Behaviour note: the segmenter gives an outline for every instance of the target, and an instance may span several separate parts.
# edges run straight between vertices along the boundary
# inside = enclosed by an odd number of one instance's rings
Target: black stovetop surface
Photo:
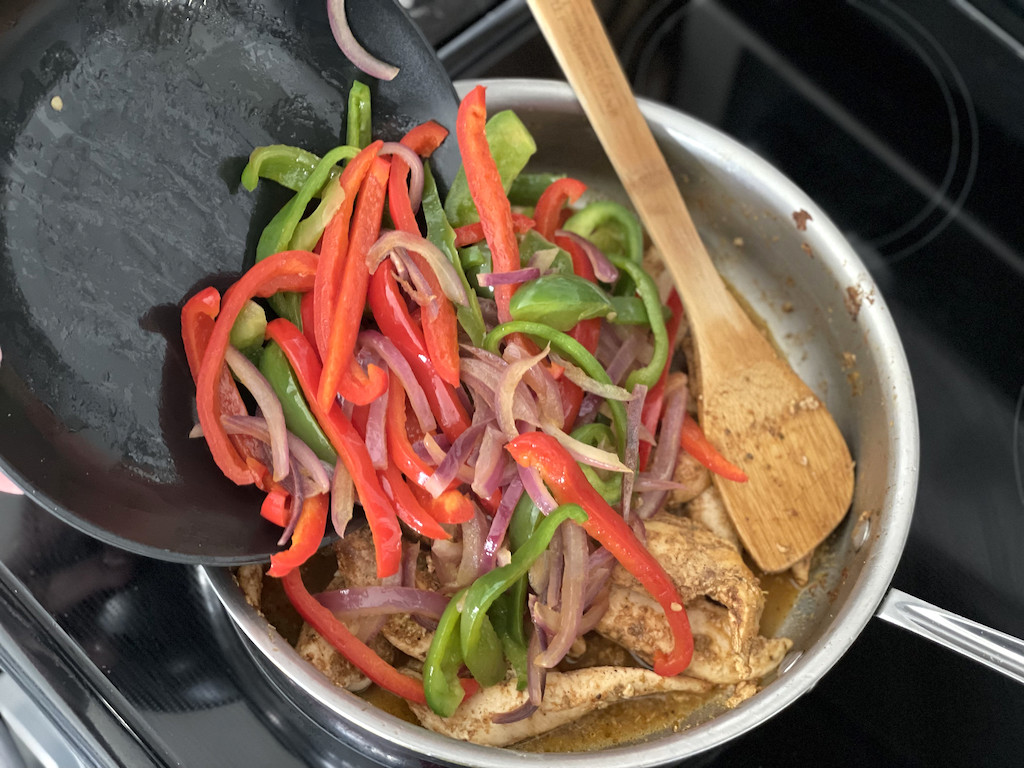
[[[660,0],[602,4],[606,20],[638,93],[670,103],[724,130],[771,160],[823,206],[864,259],[896,318],[914,377],[921,428],[920,484],[914,524],[893,586],[998,629],[1024,638],[1024,507],[1021,414],[1024,395],[1024,8],[1018,0],[853,1],[845,3]],[[67,732],[90,764],[148,766],[368,765],[365,761],[280,699],[217,620],[193,569],[114,552],[48,516],[22,497],[0,497],[0,662]],[[1024,687],[880,621],[872,621],[838,665],[807,695],[765,725],[692,763],[751,766],[854,765],[1024,765]],[[431,33],[454,77],[557,76],[557,70],[518,0],[479,2],[462,35]],[[430,2],[414,3],[421,15]]]

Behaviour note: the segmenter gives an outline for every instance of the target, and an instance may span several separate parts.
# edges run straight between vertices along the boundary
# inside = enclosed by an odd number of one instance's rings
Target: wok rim
[[[526,764],[586,765],[590,768],[620,768],[624,761],[637,768],[667,764],[711,750],[760,725],[808,692],[842,657],[875,614],[889,586],[909,534],[917,488],[919,455],[918,419],[912,380],[904,349],[885,301],[876,289],[870,311],[862,312],[858,321],[875,346],[887,353],[878,365],[886,377],[881,388],[901,404],[894,412],[888,435],[892,481],[884,493],[885,524],[872,533],[872,543],[861,570],[819,641],[798,656],[773,682],[734,709],[687,730],[620,747],[580,753],[523,753],[510,748],[492,748],[460,741],[402,721],[349,694],[341,692],[279,637],[247,602],[228,570],[203,567],[202,572],[240,633],[249,639],[268,661],[322,705],[369,736],[424,758],[453,764],[506,768]],[[640,98],[640,108],[649,122],[659,125],[696,157],[715,158],[720,166],[742,165],[751,186],[771,190],[770,198],[796,202],[813,215],[817,252],[829,263],[831,271],[855,284],[868,269],[824,211],[779,170],[735,140],[707,124],[670,107]],[[513,93],[524,95],[529,106],[583,112],[569,86],[561,81],[518,78],[502,78],[455,82],[460,96],[477,83],[500,94]]]

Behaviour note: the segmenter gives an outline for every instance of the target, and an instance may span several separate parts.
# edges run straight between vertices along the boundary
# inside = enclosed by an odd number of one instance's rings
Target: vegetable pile
[[[413,128],[399,143],[371,139],[368,88],[357,82],[350,92],[346,144],[319,157],[303,149],[278,145],[254,149],[241,179],[249,191],[265,178],[295,192],[261,234],[254,265],[222,295],[210,287],[190,298],[182,309],[182,336],[196,388],[197,428],[225,477],[240,485],[255,484],[266,493],[260,513],[283,531],[269,569],[303,619],[378,686],[449,717],[466,695],[514,675],[530,702],[506,718],[526,717],[543,695],[544,675],[600,617],[602,587],[616,561],[634,576],[665,611],[675,645],[654,659],[654,671],[670,677],[687,669],[694,646],[682,600],[667,573],[644,547],[644,522],[660,509],[671,489],[680,448],[729,480],[746,479],[711,447],[686,409],[685,377],[668,377],[683,310],[674,289],[663,292],[643,266],[644,235],[634,215],[616,203],[598,199],[576,209],[587,189],[578,179],[523,172],[537,146],[514,112],[486,116],[485,90],[478,86],[461,102],[455,131],[464,166],[442,203],[427,160],[449,133],[433,121]],[[358,503],[372,534],[379,585],[312,595],[299,569],[318,549],[329,526],[343,538]],[[420,679],[385,662],[345,620],[407,612],[435,631]],[[411,575],[422,546],[431,552],[441,591],[418,589]],[[530,570],[543,561],[543,580]]]

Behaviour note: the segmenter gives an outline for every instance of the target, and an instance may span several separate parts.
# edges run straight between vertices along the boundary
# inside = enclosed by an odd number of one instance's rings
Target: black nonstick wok
[[[348,88],[358,73],[339,51],[329,29],[325,0],[169,0],[5,0],[0,22],[0,465],[38,504],[81,530],[119,547],[166,560],[226,565],[267,559],[281,532],[259,518],[259,492],[234,486],[219,473],[203,442],[187,438],[194,421],[193,390],[180,339],[180,307],[197,289],[212,284],[224,290],[252,260],[257,236],[285,197],[265,184],[252,195],[239,186],[240,173],[253,147],[275,143],[296,144],[320,153],[341,143]],[[393,0],[347,0],[349,20],[358,39],[371,53],[402,68],[390,83],[361,77],[373,90],[374,127],[387,139],[430,117],[452,128],[457,101],[449,79],[417,29]],[[453,139],[439,150],[433,164],[441,180],[453,178],[459,160]]]

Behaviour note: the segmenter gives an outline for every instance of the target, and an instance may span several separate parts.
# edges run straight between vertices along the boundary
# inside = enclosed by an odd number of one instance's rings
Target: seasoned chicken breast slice
[[[482,690],[465,700],[450,719],[439,717],[424,705],[411,704],[413,711],[425,727],[451,737],[491,746],[506,746],[546,732],[621,700],[654,694],[681,691],[697,693],[708,691],[712,686],[705,682],[684,676],[665,678],[645,669],[636,667],[593,667],[564,673],[548,672],[545,693],[541,706],[530,716],[514,723],[501,724],[493,722],[493,716],[519,708],[528,698],[527,692],[517,690],[515,679]]]
[[[694,659],[686,674],[716,683],[731,683],[759,678],[775,667],[790,646],[788,639],[768,640],[759,635],[759,624],[764,605],[764,596],[756,578],[743,562],[740,554],[732,545],[691,520],[660,512],[646,524],[648,549],[667,571],[683,598],[695,637]],[[608,608],[596,629],[602,635],[620,644],[641,658],[651,662],[656,650],[670,651],[673,639],[662,609],[632,576],[619,565],[612,574]]]

